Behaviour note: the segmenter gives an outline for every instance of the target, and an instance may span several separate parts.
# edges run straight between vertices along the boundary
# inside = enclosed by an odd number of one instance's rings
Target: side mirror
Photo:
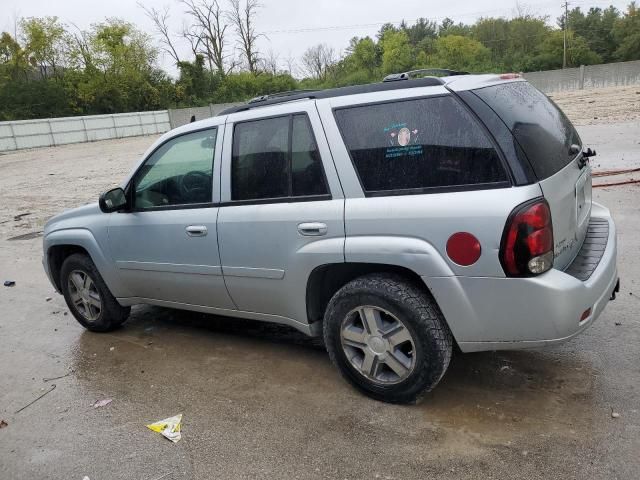
[[[123,189],[118,187],[101,194],[99,201],[99,206],[103,213],[111,213],[116,211],[121,210],[127,207],[127,201],[125,193]]]

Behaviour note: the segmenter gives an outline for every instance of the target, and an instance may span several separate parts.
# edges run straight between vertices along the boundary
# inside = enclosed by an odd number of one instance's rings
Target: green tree
[[[526,70],[527,65],[531,58],[537,54],[539,46],[551,32],[551,28],[546,23],[546,17],[537,17],[530,15],[523,15],[510,20],[509,25],[509,37],[508,48],[504,60],[504,65],[505,69],[513,71],[519,71]]]
[[[24,51],[17,41],[7,32],[3,32],[0,36],[0,82],[10,80],[17,81],[19,77],[23,79],[28,69],[28,64],[26,60],[26,55]]]
[[[8,64],[16,61],[20,56],[22,52],[22,49],[19,44],[10,34],[6,32],[2,32],[0,36],[0,64]]]
[[[379,42],[387,32],[394,32],[398,31],[398,27],[397,29],[392,23],[385,23],[379,30],[376,35],[376,39],[377,38]]]
[[[635,60],[640,59],[640,12],[635,2],[631,2],[628,7],[627,11],[624,16],[616,21],[613,31],[613,35],[618,45],[614,53],[614,58],[623,61]]]
[[[24,19],[19,23],[24,37],[25,44],[24,49],[30,64],[39,69],[39,72],[45,79],[51,77],[58,77],[64,62],[65,42],[65,27],[59,21],[57,17],[50,17],[36,18],[35,17]]]
[[[545,70],[562,68],[564,44],[564,32],[557,30],[550,33],[540,46],[537,55],[530,59],[527,66],[529,70]],[[585,39],[575,34],[572,30],[567,31],[567,67],[574,67],[601,63],[601,57],[590,49]]]
[[[409,41],[407,34],[403,31],[399,31],[387,30],[380,40],[380,46],[382,50],[382,69],[384,73],[396,73],[408,70],[414,65],[415,57],[415,52]]]
[[[468,36],[471,32],[471,27],[468,25],[466,25],[461,22],[457,24],[450,18],[446,17],[441,23],[438,28],[438,36],[443,37],[452,35],[461,36]]]
[[[0,35],[0,119],[120,112],[243,100],[260,95],[299,88],[323,88],[379,81],[382,75],[425,67],[439,67],[473,71],[524,71],[559,68],[562,64],[563,32],[550,26],[546,17],[522,14],[514,18],[481,18],[473,24],[458,23],[448,18],[438,24],[422,17],[412,24],[403,21],[399,26],[389,23],[383,25],[375,37],[352,38],[344,56],[338,59],[335,49],[325,45],[308,48],[301,62],[309,77],[298,81],[289,75],[275,74],[278,68],[250,73],[242,71],[218,73],[215,63],[198,53],[211,47],[211,38],[202,32],[203,24],[187,25],[184,32],[191,45],[192,58],[178,63],[179,78],[175,81],[157,67],[157,50],[148,35],[125,21],[111,18],[84,31],[70,31],[54,17],[30,18],[19,21],[20,31],[15,37],[5,32]],[[568,61],[570,66],[616,60],[640,59],[640,15],[635,3],[631,3],[623,14],[614,8],[591,8],[585,12],[576,7],[569,12]],[[562,17],[557,24],[564,27]]]
[[[426,40],[436,38],[438,34],[438,27],[436,23],[423,18],[419,18],[416,23],[410,26],[405,25],[403,29],[407,35],[412,46],[417,47]]]
[[[244,101],[254,97],[266,94],[293,90],[296,89],[296,82],[290,75],[286,74],[273,75],[268,73],[262,73],[259,75],[255,75],[249,72],[240,72],[225,76],[220,83],[210,99],[211,103],[219,103]]]
[[[484,45],[490,49],[492,62],[496,65],[502,65],[509,51],[511,36],[510,21],[502,18],[480,18],[473,26],[471,32],[471,37]]]
[[[573,30],[576,34],[585,39],[590,49],[599,54],[604,61],[611,61],[617,47],[617,43],[613,35],[613,30],[616,22],[620,17],[620,12],[612,6],[604,10],[592,7],[585,15],[579,7],[574,8],[569,12],[568,19],[568,23],[569,29]],[[564,27],[564,17],[558,18],[558,25],[562,30]]]
[[[197,103],[199,99],[205,98],[208,90],[209,76],[205,70],[205,59],[203,55],[198,54],[193,62],[182,61],[178,62],[178,66],[180,73],[179,79],[176,83],[177,94],[182,102]]]
[[[481,72],[490,68],[490,63],[491,53],[489,49],[476,40],[470,38],[457,35],[450,35],[438,38],[435,44],[435,53],[430,57],[429,61],[433,66],[441,68],[448,68],[456,70],[467,70],[477,72]]]
[[[373,40],[369,37],[367,37],[358,40],[352,47],[350,57],[354,70],[363,70],[372,73],[380,66],[381,57],[379,49]]]

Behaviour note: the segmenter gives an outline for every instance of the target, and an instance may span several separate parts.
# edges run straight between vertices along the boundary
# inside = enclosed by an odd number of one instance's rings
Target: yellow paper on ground
[[[179,414],[145,426],[150,429],[161,434],[166,438],[175,443],[181,439],[181,426],[182,414]]]

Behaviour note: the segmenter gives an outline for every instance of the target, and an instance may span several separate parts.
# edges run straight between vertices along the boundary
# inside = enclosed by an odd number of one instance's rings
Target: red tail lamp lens
[[[503,236],[500,252],[500,261],[507,276],[531,276],[544,273],[553,267],[553,232],[550,209],[545,199],[541,198],[524,204],[514,209],[507,222]]]
[[[541,255],[551,250],[553,246],[553,237],[550,229],[543,228],[532,233],[526,237],[526,242],[530,252],[532,256],[536,256]]]
[[[456,232],[448,240],[446,246],[447,254],[452,261],[461,266],[469,266],[475,263],[480,258],[481,252],[481,245],[477,238],[468,232]]]

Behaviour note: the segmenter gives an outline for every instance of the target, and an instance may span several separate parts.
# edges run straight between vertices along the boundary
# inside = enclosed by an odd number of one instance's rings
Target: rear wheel
[[[66,302],[71,312],[80,324],[89,330],[99,332],[104,332],[116,329],[126,321],[130,312],[130,307],[124,307],[120,306],[107,287],[92,261],[86,254],[72,254],[64,262],[61,269],[61,288]]]
[[[452,354],[452,337],[436,304],[423,290],[402,277],[391,274],[372,274],[355,279],[344,286],[332,298],[325,313],[324,324],[325,343],[332,361],[336,364],[345,378],[358,389],[375,399],[395,403],[415,402],[423,394],[435,387],[446,371]]]

